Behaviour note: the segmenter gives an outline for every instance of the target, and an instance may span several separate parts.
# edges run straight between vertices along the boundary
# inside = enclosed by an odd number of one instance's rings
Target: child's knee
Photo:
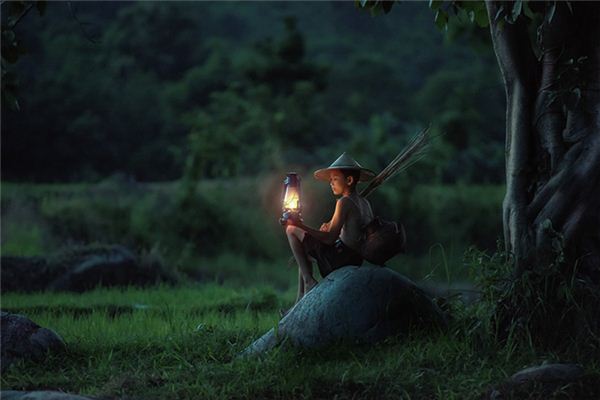
[[[290,225],[286,227],[286,233],[289,239],[290,238],[294,237],[296,238],[301,242],[303,241],[306,233],[304,230],[295,226]]]

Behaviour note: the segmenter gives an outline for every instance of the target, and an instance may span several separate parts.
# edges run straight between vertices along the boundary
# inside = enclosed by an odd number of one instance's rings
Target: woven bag
[[[399,253],[404,253],[406,250],[406,234],[403,224],[399,222],[388,221],[376,216],[365,228],[365,233],[366,237],[361,250],[363,258],[369,262],[378,265],[382,265],[390,259]]]

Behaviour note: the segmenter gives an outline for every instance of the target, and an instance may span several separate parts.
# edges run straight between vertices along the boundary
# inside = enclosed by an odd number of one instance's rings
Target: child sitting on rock
[[[313,229],[296,220],[291,219],[287,221],[286,232],[291,249],[299,267],[297,302],[318,283],[313,276],[313,268],[309,256],[313,257],[317,262],[320,273],[323,278],[334,270],[346,265],[361,265],[363,261],[360,251],[364,238],[364,227],[373,220],[374,216],[369,202],[358,194],[356,187],[358,182],[370,180],[375,176],[374,172],[362,167],[351,157],[344,153],[327,168],[316,170],[314,176],[317,180],[328,181],[335,196],[341,196],[337,201],[333,216],[330,221],[322,224],[319,230]]]

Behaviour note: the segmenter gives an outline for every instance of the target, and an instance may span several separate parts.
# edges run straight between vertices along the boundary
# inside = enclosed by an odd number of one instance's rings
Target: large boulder
[[[442,328],[446,326],[445,315],[423,290],[407,278],[396,272],[384,267],[362,266],[347,266],[334,271],[325,278],[297,303],[280,321],[276,330],[272,329],[245,349],[242,355],[251,355],[261,353],[274,347],[285,339],[298,346],[309,348],[325,346],[339,340],[346,340],[362,342],[374,342],[395,334],[404,333],[414,326],[432,326]]]
[[[78,395],[55,391],[20,391],[6,390],[0,392],[0,399],[3,400],[92,400],[92,398],[82,396]]]
[[[121,245],[92,245],[65,249],[46,259],[38,257],[2,257],[2,291],[30,291],[49,290],[82,292],[98,286],[118,286],[135,285],[142,286],[159,282],[177,283],[177,278],[176,274],[164,268],[158,260],[147,259],[141,260],[125,247]]]
[[[65,344],[62,338],[52,330],[41,327],[32,321],[22,315],[5,312],[1,312],[0,339],[1,343],[0,358],[1,368],[3,372],[15,361],[19,359],[28,359],[41,360],[46,355],[48,351],[59,351],[64,349]]]

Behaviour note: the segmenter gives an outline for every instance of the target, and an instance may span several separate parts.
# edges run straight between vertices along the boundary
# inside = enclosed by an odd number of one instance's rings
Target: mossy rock
[[[1,311],[1,343],[0,362],[2,371],[4,371],[17,360],[22,359],[28,359],[39,360],[43,359],[47,352],[64,350],[65,344],[63,339],[56,333],[50,329],[44,328],[22,315]]]
[[[5,391],[0,391],[0,398],[4,400],[92,400],[93,398],[67,393],[55,391],[18,391],[9,390]]]
[[[329,345],[337,341],[369,343],[378,341],[390,336],[407,332],[415,328],[443,329],[447,326],[446,316],[421,288],[407,278],[389,268],[368,266],[361,267],[347,266],[334,271],[325,278],[295,305],[279,322],[277,328],[271,330],[246,348],[242,355],[259,354],[276,346],[286,340],[297,346],[308,348],[315,348]]]

